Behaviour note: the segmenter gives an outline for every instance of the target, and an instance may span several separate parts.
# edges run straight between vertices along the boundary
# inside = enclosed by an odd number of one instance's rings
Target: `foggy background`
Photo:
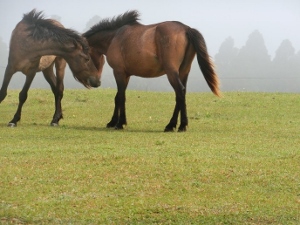
[[[87,0],[83,1],[73,0],[54,0],[50,1],[40,0],[0,0],[0,79],[1,85],[7,63],[11,33],[15,26],[22,18],[24,14],[35,8],[39,11],[44,11],[45,18],[53,18],[59,20],[65,27],[70,28],[83,32],[102,19],[119,15],[126,11],[135,9],[140,12],[141,23],[148,24],[171,20],[179,21],[199,30],[203,35],[206,41],[209,53],[215,62],[217,71],[222,84],[221,89],[225,91],[261,91],[284,92],[300,92],[300,0],[294,0],[213,0],[209,1],[199,0],[174,0],[146,1],[130,0],[124,1],[112,0],[108,1],[96,0]],[[165,75],[161,77],[149,79],[132,77],[128,89],[167,91],[172,91]],[[201,73],[195,58],[188,82],[188,91],[192,92],[210,91]],[[106,63],[102,75],[102,87],[116,87],[111,68]],[[21,89],[26,78],[22,73],[17,73],[13,76],[9,89]],[[69,69],[66,69],[65,88],[84,88],[81,84],[75,81]],[[44,79],[42,73],[38,73],[32,85],[35,88],[49,88],[48,84]]]

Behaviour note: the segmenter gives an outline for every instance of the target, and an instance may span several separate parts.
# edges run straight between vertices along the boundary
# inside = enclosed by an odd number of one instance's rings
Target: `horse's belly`
[[[161,66],[157,63],[150,64],[146,64],[140,63],[141,64],[136,64],[135,67],[132,67],[131,72],[134,75],[147,78],[156,77],[158,77],[165,74],[165,72]]]
[[[41,71],[47,68],[52,64],[56,57],[57,56],[51,55],[47,55],[49,56],[43,56],[41,57],[39,65],[38,70]]]
[[[127,71],[130,71],[132,75],[148,78],[154,77],[158,77],[164,74],[165,74],[162,63],[160,61],[156,55],[152,52],[144,52],[144,53],[137,56],[133,58],[125,60],[126,63],[127,61],[126,67]],[[132,62],[130,63],[127,62]]]

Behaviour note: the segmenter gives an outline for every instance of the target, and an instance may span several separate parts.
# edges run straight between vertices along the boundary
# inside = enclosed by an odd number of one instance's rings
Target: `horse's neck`
[[[38,45],[39,48],[35,51],[38,55],[42,56],[47,55],[53,55],[60,56],[64,58],[68,57],[71,53],[73,48],[74,48],[74,45],[70,43],[71,44],[63,44],[56,42],[48,41],[50,42],[45,43],[45,45]]]
[[[106,31],[104,32],[98,32],[98,33],[94,35],[89,38],[88,39],[89,45],[95,48],[99,51],[99,53],[107,55],[106,54],[106,53],[111,43],[111,42],[115,35],[116,31]]]
[[[28,28],[27,24],[19,23],[14,30],[11,37],[10,44],[10,52],[12,53],[16,52],[17,55],[22,53],[26,55],[24,56],[31,57],[38,57],[46,55],[55,55],[64,57],[69,54],[74,47],[74,43],[70,40],[68,44],[52,39],[51,37],[47,39],[33,38],[30,32],[27,32]]]

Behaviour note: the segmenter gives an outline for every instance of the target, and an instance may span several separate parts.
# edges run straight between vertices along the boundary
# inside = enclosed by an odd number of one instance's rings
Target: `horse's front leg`
[[[129,77],[126,76],[125,73],[118,73],[114,72],[115,78],[117,83],[118,91],[115,98],[115,107],[113,115],[111,120],[107,125],[107,127],[115,127],[115,129],[123,129],[123,125],[127,125],[126,112],[125,106],[126,98],[125,92],[129,81]]]
[[[119,109],[118,98],[119,100],[118,93],[119,93],[118,91],[115,97],[115,101],[114,99],[115,105],[113,115],[110,122],[108,123],[106,127],[108,128],[112,128],[116,127],[117,124],[119,120]]]
[[[49,67],[42,71],[44,76],[46,80],[49,84],[53,93],[55,100],[55,108],[58,108],[56,107],[57,103],[57,95],[56,86],[57,88],[56,82],[56,78],[54,73],[53,70],[54,62],[53,64],[49,66]],[[60,119],[55,119],[59,117],[57,115],[57,111],[56,109],[51,123],[50,124],[50,125],[54,125],[54,124],[58,125],[58,120]]]
[[[55,110],[53,118],[51,122],[51,126],[57,126],[59,122],[63,117],[61,102],[63,97],[64,87],[63,79],[64,79],[65,72],[66,62],[63,58],[59,57],[56,57],[55,61],[56,75],[56,80],[55,97]]]
[[[35,72],[34,74],[26,76],[26,80],[24,85],[20,93],[19,94],[19,102],[17,110],[13,118],[8,124],[9,127],[13,127],[17,126],[17,122],[20,121],[21,117],[21,113],[23,104],[24,104],[27,99],[28,93],[28,91],[33,80],[35,76]]]
[[[58,126],[59,122],[63,117],[61,103],[61,101],[63,97],[64,86],[63,82],[65,71],[66,63],[64,59],[59,57],[56,57],[55,59],[56,77],[53,71],[53,69],[54,63],[44,70],[43,71],[44,76],[47,81],[51,87],[55,100],[55,110],[52,121],[51,121],[50,125],[53,126]]]
[[[126,113],[125,104],[126,98],[125,94],[125,90],[121,90],[123,91],[120,91],[118,97],[119,95],[119,108],[120,112],[119,115],[119,119],[115,127],[115,129],[123,129],[123,125],[127,125]]]

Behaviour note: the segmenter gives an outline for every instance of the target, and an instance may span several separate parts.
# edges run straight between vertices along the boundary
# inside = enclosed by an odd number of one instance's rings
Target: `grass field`
[[[187,93],[187,100],[189,127],[187,133],[162,133],[171,116],[175,98],[173,93],[127,91],[127,117],[128,125],[122,132],[105,128],[112,115],[115,90],[101,88],[93,90],[66,90],[63,101],[64,118],[58,127],[49,127],[54,110],[53,96],[50,90],[30,90],[28,99],[24,107],[21,121],[15,129],[6,127],[16,110],[18,99],[18,91],[9,90],[9,95],[0,105],[0,223],[5,224],[208,224],[300,224],[300,94],[224,92],[224,98],[219,99],[210,93]]]

